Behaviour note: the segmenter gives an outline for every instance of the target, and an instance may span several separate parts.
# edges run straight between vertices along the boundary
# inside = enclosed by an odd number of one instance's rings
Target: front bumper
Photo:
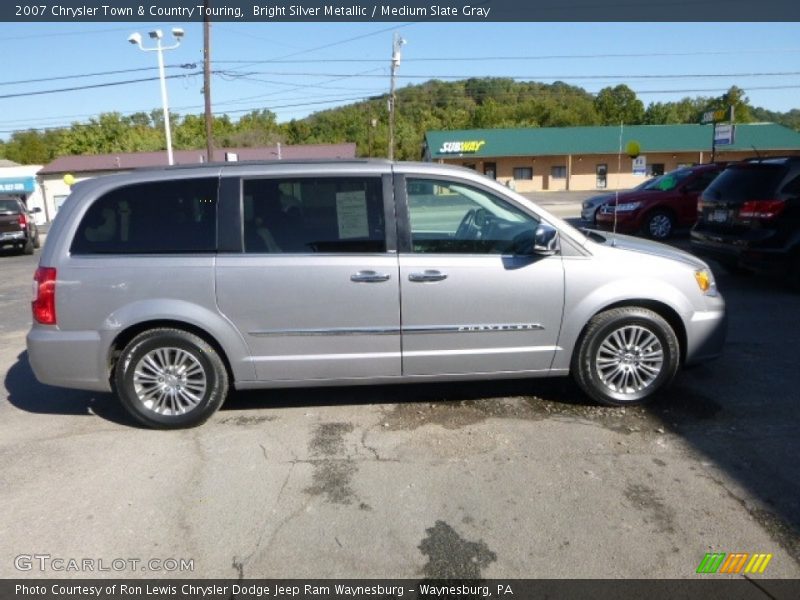
[[[724,299],[720,295],[714,298],[709,298],[709,306],[707,310],[695,312],[686,324],[686,330],[687,346],[684,364],[691,365],[717,358],[721,355],[727,335],[728,322]]]
[[[616,225],[616,230],[622,232],[637,232],[641,227],[639,215],[639,211],[617,212]],[[596,224],[597,228],[606,231],[612,231],[614,228],[614,212],[608,213],[599,212],[597,215]]]

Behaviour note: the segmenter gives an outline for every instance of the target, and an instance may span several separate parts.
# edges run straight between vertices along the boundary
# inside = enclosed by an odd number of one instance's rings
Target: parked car
[[[602,206],[597,216],[597,228],[604,230],[614,230],[616,221],[616,230],[625,233],[636,233],[641,232],[652,238],[662,240],[670,237],[677,227],[690,227],[697,219],[697,197],[725,167],[721,162],[677,169],[649,182],[642,189],[621,193],[617,199],[613,199]]]
[[[633,191],[639,190],[652,183],[655,179],[648,179],[631,189],[618,192],[605,192],[589,198],[582,202],[581,219],[584,224],[590,227],[595,227],[597,214],[602,205],[616,198],[617,193],[622,194]]]
[[[728,266],[788,276],[796,286],[800,288],[800,157],[754,159],[729,166],[702,194],[697,204],[698,221],[690,234],[693,251],[717,259]]]
[[[0,247],[12,246],[26,254],[33,254],[35,248],[40,248],[39,231],[32,215],[42,210],[37,207],[29,211],[24,203],[16,198],[0,198]]]
[[[433,164],[356,161],[209,165],[136,171],[76,183],[52,227],[34,279],[33,324],[27,338],[30,364],[41,383],[116,393],[131,415],[146,425],[161,428],[194,426],[208,418],[222,403],[230,386],[239,389],[535,377],[573,374],[581,388],[596,401],[613,406],[646,402],[669,384],[680,367],[718,356],[725,336],[725,306],[706,263],[687,253],[649,241],[619,236],[613,246],[596,232],[587,236],[509,189],[468,169]]]

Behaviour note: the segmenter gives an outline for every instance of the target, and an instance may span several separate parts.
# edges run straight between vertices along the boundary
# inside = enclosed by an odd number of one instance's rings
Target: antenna
[[[756,154],[757,158],[758,158],[759,162],[762,161],[762,158],[759,152],[754,144],[751,146]]]
[[[617,182],[615,193],[614,216],[613,222],[611,246],[616,246],[617,215],[619,202],[619,193],[621,173],[621,160],[622,150],[623,128],[623,123],[621,120],[620,125],[619,136],[618,159]]]

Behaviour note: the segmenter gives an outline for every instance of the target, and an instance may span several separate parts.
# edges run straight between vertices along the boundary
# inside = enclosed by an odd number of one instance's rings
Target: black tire
[[[650,400],[669,385],[676,375],[680,362],[680,346],[675,332],[666,320],[651,310],[639,307],[622,307],[600,313],[591,319],[581,337],[573,355],[572,366],[573,376],[578,384],[591,398],[604,405],[615,406],[641,404]],[[633,341],[632,345],[614,355],[609,349],[615,346],[624,346],[611,337],[616,332],[622,334],[622,342]],[[635,380],[641,374],[652,379],[648,382]],[[637,332],[641,332],[638,342],[644,346],[635,345],[637,340],[633,337]],[[660,350],[660,365],[655,369],[656,358]],[[604,367],[598,365],[603,360]],[[614,377],[622,377],[621,381]],[[628,385],[629,379],[633,385]]]
[[[184,330],[168,328],[159,328],[146,331],[133,338],[123,350],[114,367],[113,381],[115,390],[123,406],[137,421],[151,428],[164,429],[175,429],[192,427],[202,424],[223,404],[228,392],[228,375],[224,364],[217,351],[201,338]],[[163,356],[167,367],[158,370],[158,362]]]
[[[643,228],[645,234],[652,239],[661,240],[667,239],[673,234],[675,223],[675,218],[671,213],[665,210],[655,210],[646,217]]]
[[[34,243],[32,239],[28,239],[22,247],[22,253],[25,255],[32,255],[34,252]]]
[[[38,232],[34,239],[33,244],[34,248],[39,249],[41,246],[40,238]]]

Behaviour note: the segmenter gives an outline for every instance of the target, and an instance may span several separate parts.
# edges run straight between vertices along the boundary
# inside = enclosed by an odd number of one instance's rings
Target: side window
[[[782,192],[787,194],[796,195],[800,194],[800,174],[787,183],[783,188]]]
[[[706,172],[701,174],[693,181],[687,185],[686,190],[692,192],[703,192],[717,176],[720,172]]]
[[[386,251],[385,222],[381,178],[286,178],[282,179],[254,179],[245,181],[243,187],[244,252],[253,253],[380,253]]]
[[[71,250],[72,254],[163,254],[210,253],[216,251],[217,189],[218,181],[215,177],[172,181],[161,181],[136,184],[116,189],[97,199],[83,217],[72,243]]]
[[[437,180],[417,179],[407,179],[407,191],[411,233],[412,252],[420,253],[512,254],[521,244],[530,239],[538,223],[536,219],[504,200],[482,190],[458,183]]]

